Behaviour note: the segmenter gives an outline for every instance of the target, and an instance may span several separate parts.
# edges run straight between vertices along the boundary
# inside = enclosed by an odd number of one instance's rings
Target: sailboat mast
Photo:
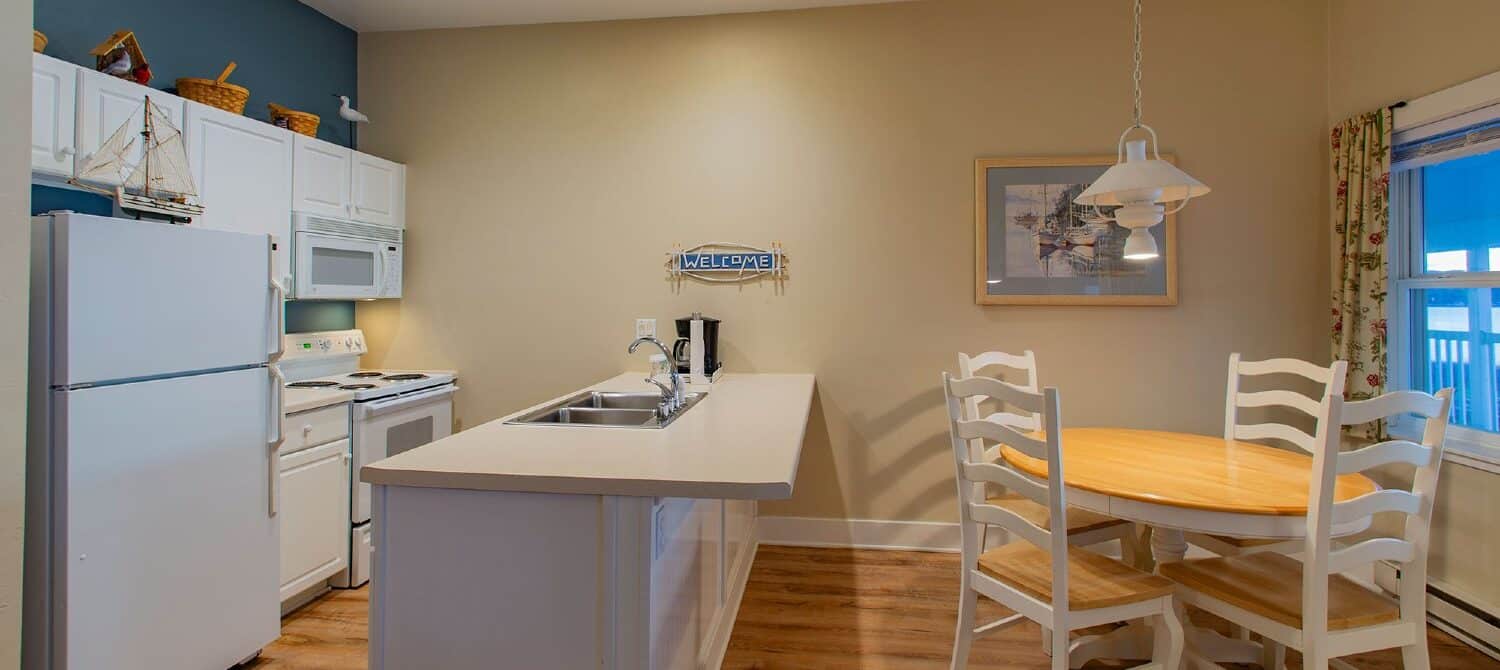
[[[143,195],[149,197],[151,188],[151,156],[153,148],[151,144],[153,136],[152,109],[150,99],[147,95],[145,98],[143,139],[144,151],[143,157],[144,163],[144,172]]]

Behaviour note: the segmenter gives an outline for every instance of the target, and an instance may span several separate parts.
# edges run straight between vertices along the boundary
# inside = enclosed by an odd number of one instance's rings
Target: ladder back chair
[[[1087,550],[1070,548],[1067,532],[1059,401],[1055,387],[1036,392],[986,376],[955,379],[945,371],[942,376],[955,463],[962,539],[961,593],[951,668],[965,668],[973,638],[1030,619],[1051,631],[1051,665],[1056,670],[1069,668],[1070,630],[1144,618],[1152,620],[1156,636],[1152,662],[1140,667],[1177,670],[1185,644],[1183,628],[1173,609],[1171,581]],[[1035,416],[1046,437],[1034,437],[994,419],[965,419],[965,403],[977,398],[993,398]],[[1046,526],[1004,507],[973,499],[975,485],[998,484],[1047,508]],[[1048,462],[1048,478],[1041,483],[1006,467],[1000,444]],[[1017,613],[975,628],[977,597],[982,594]],[[1020,540],[987,551],[980,548],[980,528],[990,525],[999,526]],[[996,442],[995,457],[979,461],[970,456],[973,441]]]
[[[1138,556],[1144,551],[1133,523],[1083,509],[1069,508],[1066,514],[1068,540],[1079,547],[1119,540],[1123,560],[1139,567]],[[1038,376],[1035,355],[1030,349],[1019,355],[993,351],[974,356],[958,353],[959,378],[975,377],[988,368],[999,367],[1018,373],[1018,378],[1013,384],[1022,390],[1034,393],[1038,392]],[[982,483],[973,487],[972,502],[990,504],[1008,509],[1039,526],[1049,526],[1047,507],[1019,494],[1004,490],[991,490]],[[1041,427],[1036,414],[1004,403],[999,410],[981,418],[981,397],[973,396],[963,402],[964,420],[982,418],[1028,433],[1036,431]],[[981,440],[972,440],[970,459],[974,462],[995,460],[995,454],[984,450]],[[987,547],[988,533],[985,526],[981,531],[981,547]]]
[[[1232,353],[1229,358],[1225,401],[1224,438],[1232,440],[1253,440],[1276,439],[1290,443],[1308,454],[1314,454],[1316,437],[1290,425],[1272,422],[1256,423],[1242,423],[1239,410],[1243,408],[1276,408],[1293,410],[1314,419],[1320,418],[1320,398],[1329,395],[1342,395],[1348,363],[1340,360],[1325,367],[1297,359],[1283,358],[1255,361],[1244,361],[1239,353]],[[1302,550],[1302,541],[1249,538],[1193,533],[1186,535],[1189,542],[1221,556],[1228,556],[1267,551],[1293,554]],[[1310,397],[1291,390],[1281,389],[1253,392],[1240,391],[1241,377],[1265,376],[1273,374],[1287,374],[1301,377],[1321,386],[1317,397]]]
[[[1426,630],[1426,579],[1430,524],[1453,392],[1450,387],[1432,395],[1416,391],[1396,391],[1370,400],[1345,402],[1339,394],[1331,394],[1323,400],[1313,462],[1306,533],[1301,562],[1274,551],[1163,564],[1160,572],[1178,583],[1179,602],[1198,607],[1260,634],[1272,657],[1271,666],[1280,670],[1285,647],[1301,650],[1308,670],[1350,666],[1335,657],[1400,646],[1406,670],[1426,670],[1429,666]],[[1340,428],[1407,413],[1427,419],[1421,443],[1396,438],[1347,452],[1340,452]],[[1411,490],[1381,489],[1344,502],[1334,502],[1336,477],[1397,463],[1416,466]],[[1369,520],[1376,513],[1400,513],[1407,517],[1400,537],[1377,537],[1335,549],[1330,536],[1331,525]],[[1380,560],[1398,563],[1402,577],[1396,600],[1371,591],[1339,574]]]

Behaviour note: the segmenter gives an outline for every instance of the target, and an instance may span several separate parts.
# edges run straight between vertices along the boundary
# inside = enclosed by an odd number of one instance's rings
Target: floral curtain
[[[1384,392],[1387,379],[1386,305],[1388,273],[1386,239],[1388,234],[1392,112],[1388,108],[1347,119],[1332,129],[1330,139],[1334,190],[1333,214],[1334,248],[1339,254],[1332,303],[1332,357],[1349,362],[1344,395],[1349,400],[1369,399]],[[1377,423],[1354,427],[1350,433],[1372,438],[1382,438],[1383,426]]]

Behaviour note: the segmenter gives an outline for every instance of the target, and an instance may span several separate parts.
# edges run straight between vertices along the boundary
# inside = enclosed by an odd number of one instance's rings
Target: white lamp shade
[[[1157,158],[1149,160],[1146,156],[1146,141],[1140,140],[1126,142],[1125,160],[1111,167],[1073,201],[1078,204],[1088,206],[1111,206],[1145,202],[1164,203],[1180,201],[1208,193],[1210,188],[1168,162]]]
[[[1150,233],[1148,228],[1133,228],[1127,238],[1123,251],[1123,257],[1128,260],[1143,260],[1156,258],[1160,255],[1154,236]]]

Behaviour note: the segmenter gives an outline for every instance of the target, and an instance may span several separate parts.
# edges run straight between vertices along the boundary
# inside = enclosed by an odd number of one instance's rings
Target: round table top
[[[1303,453],[1212,436],[1160,431],[1114,428],[1064,428],[1061,442],[1066,486],[1114,497],[1184,508],[1258,515],[1306,516],[1313,458]],[[1340,475],[1335,486],[1335,501],[1349,500],[1380,489],[1374,481],[1361,474]],[[1039,478],[1047,477],[1047,464],[1006,446],[1002,451],[1004,458],[1020,471]]]

